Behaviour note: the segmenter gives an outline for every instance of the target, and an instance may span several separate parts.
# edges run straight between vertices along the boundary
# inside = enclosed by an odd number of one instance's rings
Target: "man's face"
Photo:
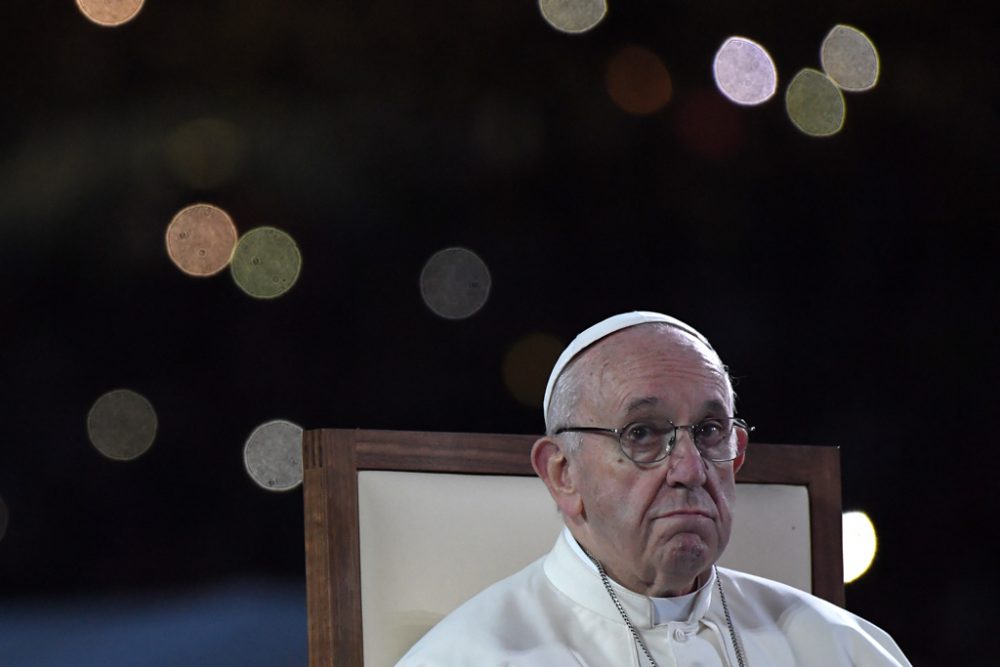
[[[701,458],[688,431],[682,431],[669,457],[655,464],[637,465],[623,454],[614,438],[585,434],[581,445],[570,457],[569,469],[580,498],[581,516],[566,517],[575,536],[618,582],[633,590],[658,597],[688,593],[699,575],[708,571],[723,552],[730,535],[735,487],[733,462],[713,463]],[[635,421],[668,419],[676,425],[694,424],[708,417],[731,416],[733,408],[731,389],[715,354],[698,341],[669,326],[641,325],[616,333],[587,350],[579,360],[583,395],[575,411],[575,425],[620,428]]]

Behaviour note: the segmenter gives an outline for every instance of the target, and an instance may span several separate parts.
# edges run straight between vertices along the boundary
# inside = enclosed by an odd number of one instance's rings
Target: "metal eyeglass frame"
[[[641,425],[658,432],[662,436],[666,431],[658,428],[646,421],[639,421],[631,422],[620,428],[590,427],[576,426],[562,427],[556,430],[554,436],[569,432],[591,433],[611,436],[618,439],[619,447],[622,454],[637,464],[643,465],[657,463],[667,458],[677,443],[677,435],[679,431],[686,430],[690,433],[692,441],[699,453],[704,459],[718,463],[732,461],[739,457],[742,452],[738,447],[737,452],[733,457],[721,459],[709,458],[698,446],[699,429],[707,422],[724,419],[731,421],[730,436],[736,427],[744,429],[748,435],[755,429],[744,420],[734,416],[731,417],[707,418],[695,424],[683,425],[676,425],[668,419],[664,419],[672,428],[670,441],[663,447],[661,455],[649,461],[636,461],[627,451],[623,442],[623,436],[632,426]]]

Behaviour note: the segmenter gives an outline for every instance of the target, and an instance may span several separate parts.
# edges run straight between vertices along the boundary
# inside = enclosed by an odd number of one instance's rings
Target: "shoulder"
[[[801,650],[813,652],[820,649],[820,645],[830,643],[829,650],[855,658],[867,656],[863,664],[909,665],[902,652],[888,633],[872,623],[830,602],[780,582],[725,568],[717,568],[737,624],[764,623],[781,631],[793,649],[801,645]]]

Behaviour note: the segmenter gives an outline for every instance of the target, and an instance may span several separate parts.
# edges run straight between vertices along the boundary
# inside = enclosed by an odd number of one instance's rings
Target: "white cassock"
[[[713,575],[695,592],[685,597],[654,600],[612,583],[617,596],[659,667],[739,666],[715,580],[720,577],[735,631],[744,653],[746,667],[911,667],[909,662],[889,635],[869,622],[826,601],[772,580],[718,567]],[[607,592],[593,564],[584,555],[567,530],[563,531],[549,554],[470,599],[435,626],[397,663],[397,667],[592,667],[649,665]]]

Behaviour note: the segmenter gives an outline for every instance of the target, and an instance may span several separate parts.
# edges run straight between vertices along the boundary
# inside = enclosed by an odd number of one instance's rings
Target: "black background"
[[[541,410],[515,401],[500,376],[504,355],[521,336],[537,331],[567,340],[606,315],[637,308],[667,311],[705,331],[737,377],[741,413],[757,425],[758,441],[840,445],[845,508],[867,510],[879,529],[880,551],[870,572],[847,588],[847,607],[891,631],[916,665],[994,664],[997,574],[987,546],[993,537],[997,365],[996,72],[990,20],[961,4],[892,2],[748,3],[618,2],[598,28],[580,37],[552,31],[533,2],[150,1],[135,21],[116,30],[94,27],[67,1],[10,3],[1,29],[3,104],[0,113],[0,407],[0,492],[9,510],[9,528],[0,545],[0,589],[11,598],[160,590],[238,575],[303,577],[301,491],[273,495],[257,488],[242,469],[243,441],[260,422],[283,417],[304,426],[540,432]],[[303,251],[303,274],[288,295],[270,302],[248,298],[228,278],[189,279],[172,265],[163,248],[165,227],[176,210],[200,200],[224,207],[242,232],[267,223],[289,231]],[[825,140],[805,137],[788,121],[780,94],[796,70],[818,66],[820,40],[836,23],[854,24],[872,37],[882,58],[882,77],[874,91],[848,95],[845,130]],[[135,389],[155,405],[161,427],[152,450],[131,464],[106,461],[88,443],[84,421],[94,399],[117,386]],[[418,277],[429,255],[448,246],[467,246],[487,262],[493,285],[485,308],[467,320],[443,321],[422,304]],[[217,187],[195,190],[171,172],[163,145],[178,127],[209,116],[238,127],[242,150],[233,177]],[[765,44],[779,66],[779,96],[755,109],[730,105],[713,87],[710,61],[724,39],[737,33]],[[637,118],[618,110],[604,88],[608,60],[628,43],[660,55],[673,77],[673,100],[663,111]],[[732,138],[715,153],[697,149],[698,138]]]

